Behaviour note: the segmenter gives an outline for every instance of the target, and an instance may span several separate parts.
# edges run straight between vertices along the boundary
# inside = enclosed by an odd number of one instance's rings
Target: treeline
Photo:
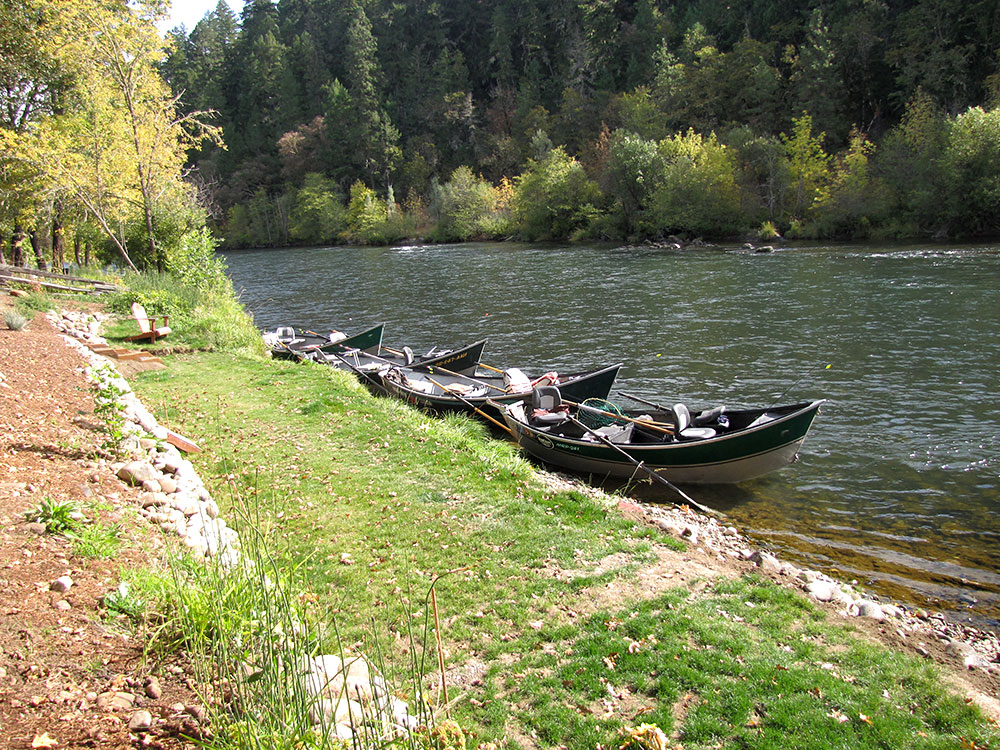
[[[248,0],[239,19],[223,1],[190,31],[172,31],[173,49],[161,69],[185,112],[216,110],[227,148],[209,144],[188,153],[201,196],[231,246],[354,241],[379,243],[417,235],[443,240],[512,236],[533,239],[762,235],[857,237],[966,236],[1000,234],[1000,7],[994,2],[840,0],[836,2],[681,0],[437,0]]]

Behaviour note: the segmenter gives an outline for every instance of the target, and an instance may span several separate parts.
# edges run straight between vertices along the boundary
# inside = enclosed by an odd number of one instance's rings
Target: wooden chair
[[[150,318],[140,303],[136,302],[132,306],[132,313],[138,324],[140,330],[139,334],[127,337],[125,341],[134,341],[147,339],[153,344],[159,338],[165,337],[172,332],[168,324],[168,316],[164,315]],[[162,326],[156,327],[156,320],[161,316],[164,322]]]

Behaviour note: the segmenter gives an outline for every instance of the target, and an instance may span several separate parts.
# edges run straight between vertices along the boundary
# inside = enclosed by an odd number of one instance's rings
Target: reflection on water
[[[882,247],[840,246],[785,249],[764,255],[721,249],[671,251],[651,248],[471,244],[393,248],[323,248],[229,253],[233,281],[261,327],[289,324],[352,330],[385,321],[387,343],[422,349],[488,338],[487,363],[574,371],[624,361],[621,389],[644,398],[701,405],[750,406],[823,397],[828,399],[795,465],[769,477],[734,487],[692,487],[695,499],[720,510],[783,557],[835,573],[902,600],[946,609],[981,622],[1000,618],[1000,586],[995,563],[1000,547],[998,456],[1000,409],[995,394],[1000,368],[1000,251],[995,247]],[[636,492],[652,500],[661,491],[640,485]]]

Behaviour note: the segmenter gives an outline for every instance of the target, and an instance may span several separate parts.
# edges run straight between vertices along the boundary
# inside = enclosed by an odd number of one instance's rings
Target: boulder
[[[125,464],[117,471],[117,476],[124,481],[134,486],[142,485],[146,481],[157,481],[159,474],[149,461],[133,461]]]

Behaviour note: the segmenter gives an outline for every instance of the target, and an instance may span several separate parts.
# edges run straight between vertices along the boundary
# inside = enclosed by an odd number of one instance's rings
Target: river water
[[[720,404],[734,407],[827,398],[796,463],[771,476],[736,486],[690,488],[695,499],[725,512],[731,521],[781,557],[858,583],[871,591],[995,628],[1000,620],[1000,401],[1000,246],[807,246],[756,254],[733,248],[670,250],[640,247],[531,245],[500,243],[384,248],[323,248],[238,251],[225,255],[234,284],[262,329],[282,324],[351,332],[385,321],[385,343],[419,350],[489,338],[484,361],[493,365],[574,371],[623,361],[620,390],[663,402],[683,401],[695,408]]]

